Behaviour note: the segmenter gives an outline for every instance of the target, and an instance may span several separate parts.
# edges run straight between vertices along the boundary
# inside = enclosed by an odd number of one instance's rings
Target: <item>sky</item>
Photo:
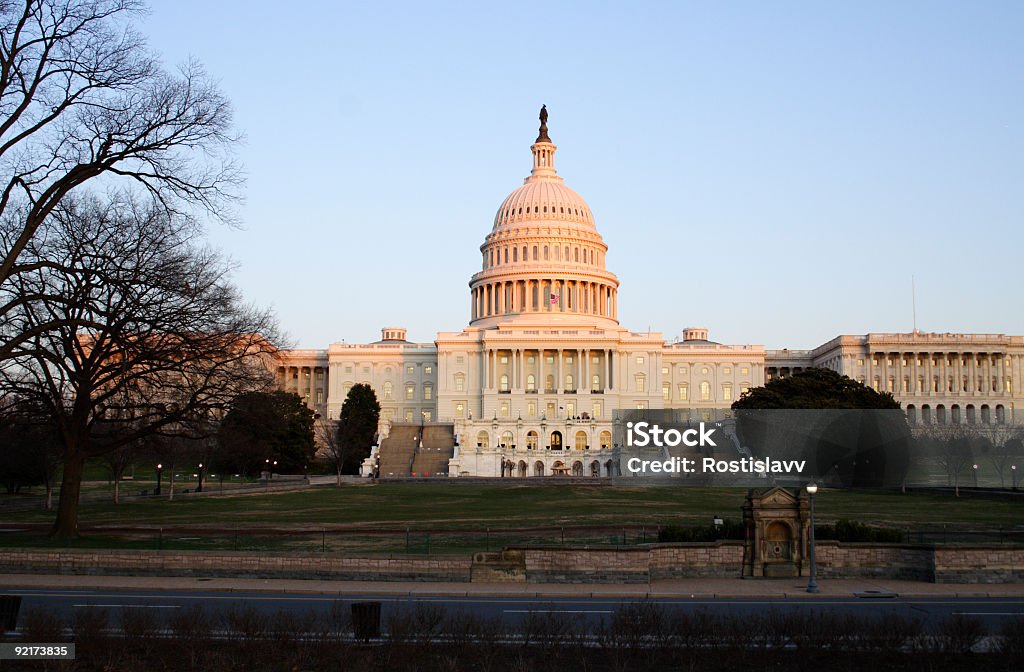
[[[414,342],[431,342],[439,331],[459,331],[469,322],[469,283],[498,205],[529,173],[539,107],[547,104],[559,175],[588,202],[608,248],[607,265],[619,277],[619,320],[632,331],[661,331],[670,342],[687,326],[707,326],[716,342],[796,349],[812,348],[838,335],[912,330],[914,322],[912,283],[916,286],[916,326],[923,331],[1024,334],[1024,39],[1024,3],[1018,2],[491,2],[269,2],[157,0],[136,25],[168,67],[198,59],[232,102],[247,181],[239,228],[211,225],[210,240],[237,261],[236,282],[250,301],[273,308],[295,346],[313,348],[377,340],[382,326],[405,326]]]

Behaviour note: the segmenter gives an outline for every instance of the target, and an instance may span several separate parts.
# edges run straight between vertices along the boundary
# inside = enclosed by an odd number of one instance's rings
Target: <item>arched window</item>
[[[389,381],[384,381],[382,388],[382,398],[385,400],[393,400],[393,384]]]
[[[593,374],[591,382],[591,391],[600,391],[600,378],[598,374]]]
[[[477,436],[477,447],[488,447],[489,441],[489,436],[487,432],[481,429]]]
[[[522,258],[523,262],[528,261],[528,250],[527,246],[524,245],[522,248]]]
[[[534,374],[528,374],[526,381],[526,387],[527,391],[536,391],[536,378]]]
[[[539,434],[535,431],[532,430],[527,433],[527,449],[532,450],[536,450],[538,446],[539,438]]]
[[[517,262],[518,260],[518,248],[513,248],[513,262]]]
[[[600,445],[602,449],[607,449],[611,448],[611,444],[612,438],[611,432],[605,430],[600,433]]]
[[[555,388],[554,377],[553,375],[546,375],[545,390],[547,392],[553,392]]]
[[[711,387],[709,382],[705,381],[700,383],[700,390],[701,400],[706,401],[710,400],[711,396]]]
[[[575,436],[575,450],[584,450],[588,448],[587,439],[587,434],[583,431],[578,431]]]
[[[532,250],[533,254],[533,260],[536,261],[538,260],[538,246],[534,245]]]
[[[415,383],[407,383],[405,389],[405,400],[415,400],[415,390],[416,386]]]
[[[565,378],[565,389],[568,391],[575,391],[574,376],[568,373]]]
[[[512,447],[514,441],[514,437],[512,431],[506,431],[502,433],[501,439],[501,443],[502,447],[507,448]]]
[[[548,260],[549,258],[549,250],[548,246],[544,246],[543,250],[543,254],[544,260]]]

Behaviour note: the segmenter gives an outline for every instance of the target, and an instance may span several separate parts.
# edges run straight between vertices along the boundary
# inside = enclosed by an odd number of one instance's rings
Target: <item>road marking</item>
[[[155,608],[172,609],[181,608],[181,605],[150,605],[128,604],[73,604],[72,606],[76,608]]]
[[[977,616],[1005,616],[1024,617],[1024,613],[1014,612],[952,612],[952,615]]]
[[[616,612],[609,610],[503,610],[503,613],[520,613],[524,614],[535,613],[555,613],[578,614],[611,614]]]

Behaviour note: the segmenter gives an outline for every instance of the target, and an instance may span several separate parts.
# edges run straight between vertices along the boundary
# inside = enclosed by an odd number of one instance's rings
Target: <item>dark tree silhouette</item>
[[[65,198],[101,177],[105,189],[117,184],[146,194],[169,215],[201,210],[229,220],[241,174],[231,155],[235,139],[230,104],[195,62],[184,65],[177,74],[167,73],[128,22],[144,8],[135,0],[15,0],[0,3],[0,245],[0,285],[24,269],[20,265],[21,256],[46,220]],[[0,343],[0,360],[18,344]]]
[[[342,406],[337,429],[337,445],[338,455],[335,459],[340,465],[340,472],[348,474],[358,474],[361,463],[369,456],[378,426],[380,411],[380,406],[373,388],[365,384],[356,384],[350,389]]]
[[[216,459],[221,468],[229,468],[249,474],[258,474],[268,461],[277,462],[277,471],[288,472],[304,471],[314,456],[315,450],[313,429],[314,413],[306,407],[298,395],[281,391],[269,392],[256,391],[243,394],[236,398],[221,424],[218,435],[220,450]]]
[[[247,390],[264,388],[271,383],[266,360],[275,354],[276,323],[268,313],[245,304],[229,281],[230,266],[219,254],[197,246],[195,226],[169,217],[161,207],[141,207],[130,201],[99,202],[66,198],[45,223],[45,234],[30,241],[22,255],[28,268],[0,287],[0,305],[5,305],[9,327],[23,336],[0,368],[0,392],[34,401],[50,415],[62,441],[64,471],[54,535],[76,535],[80,483],[84,461],[127,446],[150,434],[194,433],[209,418],[226,409],[230,399]]]
[[[772,380],[764,386],[751,389],[731,405],[733,409],[898,409],[900,405],[889,392],[879,392],[833,370],[821,368],[810,368],[796,373],[789,377]]]

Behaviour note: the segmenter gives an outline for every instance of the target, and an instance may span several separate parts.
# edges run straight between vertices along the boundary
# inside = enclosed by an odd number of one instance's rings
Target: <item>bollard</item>
[[[9,632],[16,630],[22,597],[18,595],[0,595],[0,632]]]
[[[380,638],[381,602],[353,602],[351,606],[353,633],[355,638],[367,642],[372,638]]]

